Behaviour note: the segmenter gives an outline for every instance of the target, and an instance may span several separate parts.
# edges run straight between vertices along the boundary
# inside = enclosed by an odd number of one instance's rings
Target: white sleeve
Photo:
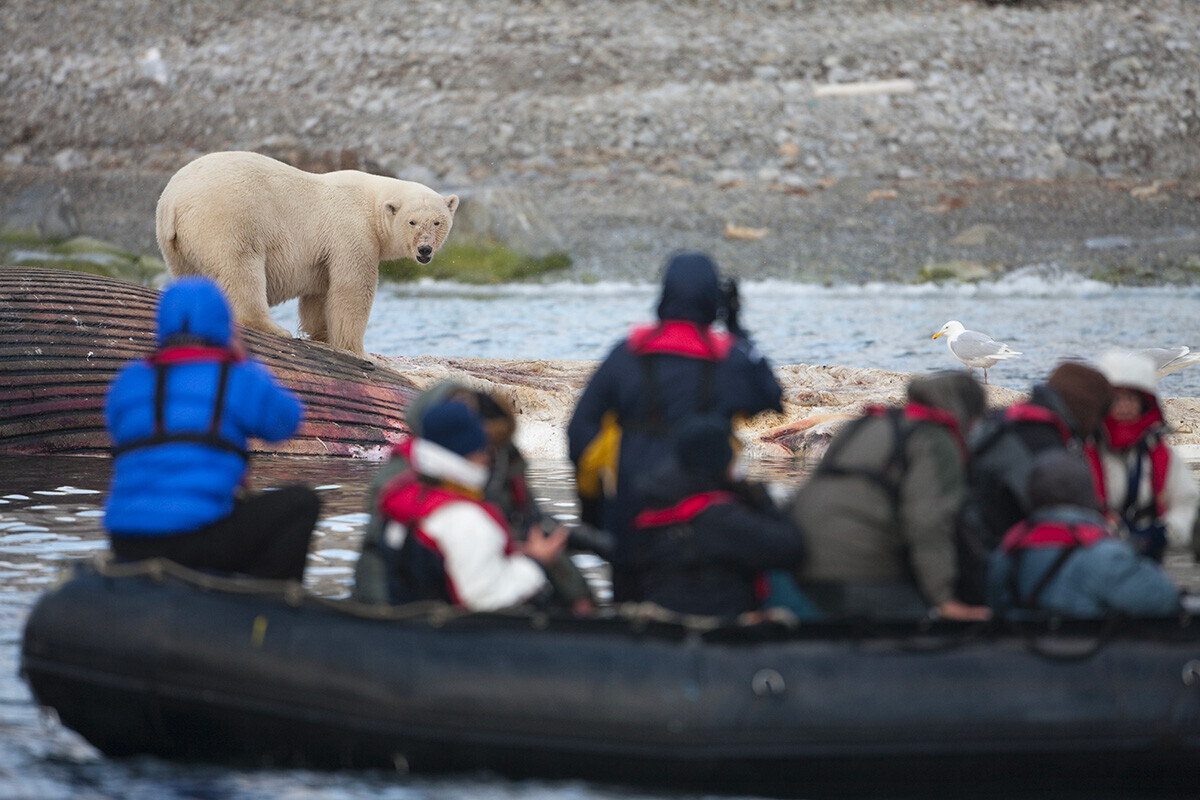
[[[447,576],[463,605],[472,610],[493,610],[514,605],[531,598],[547,583],[545,573],[535,561],[521,553],[505,553],[508,534],[485,510],[471,502],[453,502],[442,506],[425,519],[424,531],[436,541],[443,557]]]
[[[1164,518],[1170,543],[1174,546],[1191,548],[1193,528],[1197,512],[1197,506],[1200,501],[1200,490],[1191,474],[1188,466],[1175,450],[1171,448],[1163,500],[1165,509]]]

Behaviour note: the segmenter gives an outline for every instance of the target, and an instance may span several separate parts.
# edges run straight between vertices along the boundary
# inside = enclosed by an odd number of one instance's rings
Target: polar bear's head
[[[391,235],[390,252],[386,258],[412,258],[423,264],[428,263],[444,242],[450,231],[459,201],[458,195],[443,196],[429,189],[415,196],[410,192],[398,194],[385,203],[384,212]]]

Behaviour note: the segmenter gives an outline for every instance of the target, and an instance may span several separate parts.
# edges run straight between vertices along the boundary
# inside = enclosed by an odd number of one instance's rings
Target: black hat
[[[1031,510],[1061,505],[1079,506],[1097,511],[1101,510],[1090,465],[1079,455],[1057,448],[1037,454],[1032,464],[1027,484],[1027,490]]]
[[[720,477],[724,475],[733,459],[730,425],[722,417],[711,415],[689,417],[677,428],[674,441],[674,453],[680,464],[686,472],[707,477]]]

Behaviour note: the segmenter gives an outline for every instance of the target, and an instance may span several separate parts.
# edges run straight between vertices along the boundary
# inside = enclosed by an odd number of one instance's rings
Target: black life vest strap
[[[1153,522],[1159,521],[1158,507],[1153,495],[1147,504],[1138,505],[1139,492],[1143,471],[1143,463],[1149,459],[1149,448],[1144,441],[1136,445],[1134,453],[1133,464],[1129,471],[1124,502],[1121,511],[1122,517],[1131,528],[1137,525],[1139,520]]]
[[[1072,524],[1068,529],[1075,543],[1061,549],[1057,557],[1039,579],[1027,597],[1022,596],[1018,579],[1025,550],[1019,546],[1012,551],[1011,556],[1012,561],[1007,580],[1009,592],[1015,607],[1030,610],[1041,610],[1041,596],[1044,591],[1061,570],[1067,561],[1081,545],[1076,532],[1076,527]]]
[[[112,447],[112,456],[115,458],[131,450],[171,443],[196,443],[239,455],[245,461],[249,457],[244,449],[220,436],[220,426],[224,411],[231,361],[221,361],[215,402],[208,429],[204,432],[167,432],[165,425],[165,406],[168,370],[171,364],[155,363],[155,395],[154,406],[155,428],[152,435]]]
[[[856,436],[858,432],[874,416],[860,416],[832,443],[814,471],[814,475],[864,478],[878,485],[888,497],[894,520],[899,523],[901,499],[901,481],[908,465],[908,440],[916,428],[916,424],[905,424],[902,410],[898,408],[888,408],[883,416],[890,421],[893,437],[893,448],[881,468],[847,467],[837,464],[840,454]]]
[[[659,394],[657,379],[657,353],[638,355],[642,370],[642,376],[647,404],[647,413],[645,421],[629,423],[622,422],[623,429],[643,431],[655,436],[667,436],[672,428],[666,421]],[[703,359],[697,413],[702,414],[708,413],[712,406],[713,385],[716,362],[708,359]]]

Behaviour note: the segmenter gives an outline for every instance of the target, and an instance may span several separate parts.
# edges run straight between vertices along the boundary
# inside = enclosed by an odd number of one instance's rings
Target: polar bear
[[[378,282],[378,262],[405,257],[427,264],[448,236],[459,201],[458,195],[444,196],[423,184],[349,170],[312,174],[254,152],[230,151],[202,155],[179,170],[168,182],[159,199],[156,212],[156,238],[170,272],[175,277],[198,274],[211,277],[224,289],[238,322],[259,330],[291,338],[291,333],[271,320],[268,307],[298,297],[301,328],[310,338],[365,357],[363,339]]]

